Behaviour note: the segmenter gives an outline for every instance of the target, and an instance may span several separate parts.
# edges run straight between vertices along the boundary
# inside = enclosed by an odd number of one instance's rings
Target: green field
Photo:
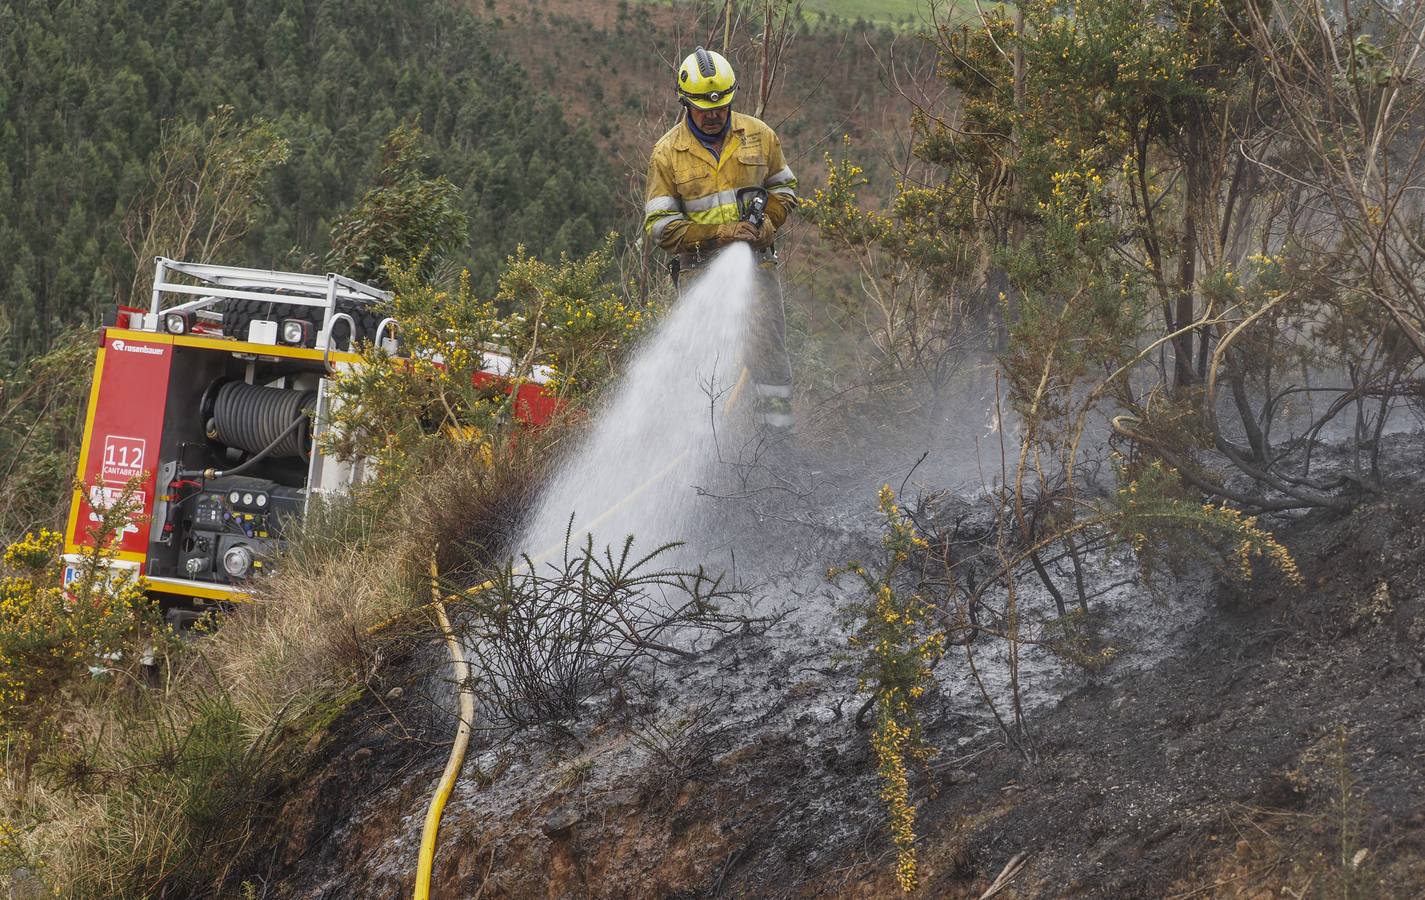
[[[929,3],[925,0],[804,0],[804,9],[810,16],[818,12],[850,19],[863,18],[870,21],[883,22],[903,22],[909,20],[916,22],[926,19],[929,14]]]
[[[862,19],[879,24],[918,25],[927,21],[930,14],[931,0],[802,0],[804,14],[814,22],[818,14],[850,20]],[[974,0],[934,0],[942,17],[953,8],[956,15],[975,12]],[[684,3],[690,0],[645,0],[645,2]],[[996,5],[995,0],[980,0],[986,8]],[[756,7],[755,2],[738,5]]]

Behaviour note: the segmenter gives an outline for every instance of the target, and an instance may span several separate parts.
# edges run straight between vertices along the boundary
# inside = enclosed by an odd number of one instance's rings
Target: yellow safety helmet
[[[678,70],[678,92],[683,101],[703,109],[715,109],[731,103],[736,89],[735,74],[728,60],[722,55],[699,46],[694,52],[685,58]]]

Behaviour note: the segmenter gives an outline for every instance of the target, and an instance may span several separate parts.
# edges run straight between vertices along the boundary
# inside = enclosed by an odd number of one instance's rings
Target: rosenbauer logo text
[[[137,353],[148,355],[163,355],[165,352],[165,348],[145,345],[136,345],[130,344],[121,339],[117,339],[111,342],[112,349],[122,352]]]

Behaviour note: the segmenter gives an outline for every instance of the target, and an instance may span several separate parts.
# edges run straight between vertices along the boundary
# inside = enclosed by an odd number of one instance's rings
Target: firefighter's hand
[[[769,219],[764,219],[760,229],[757,230],[755,239],[751,241],[753,247],[759,250],[765,249],[771,246],[775,237],[776,229]]]
[[[758,229],[748,222],[744,221],[739,221],[736,225],[729,239],[731,241],[741,241],[755,244],[758,239],[759,234]]]
[[[716,232],[712,242],[714,247],[723,247],[740,240],[750,240],[744,233],[751,228],[746,222],[739,221],[719,224],[716,228]]]

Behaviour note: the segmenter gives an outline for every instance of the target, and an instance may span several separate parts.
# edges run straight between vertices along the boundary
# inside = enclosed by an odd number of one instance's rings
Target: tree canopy
[[[425,173],[445,177],[457,189],[470,234],[463,253],[480,288],[494,289],[497,265],[520,244],[539,254],[586,251],[596,245],[612,219],[612,194],[604,160],[586,135],[569,127],[556,104],[530,92],[521,68],[492,51],[484,26],[453,5],[406,0],[253,0],[77,0],[65,4],[16,0],[0,7],[0,241],[9,250],[0,261],[0,339],[9,362],[45,348],[66,324],[93,320],[134,282],[135,257],[123,238],[128,210],[150,183],[150,164],[166,123],[197,123],[230,105],[239,120],[261,117],[290,145],[290,156],[268,181],[252,227],[227,261],[266,266],[327,255],[331,227],[380,176],[383,139],[404,122],[420,127]]]

